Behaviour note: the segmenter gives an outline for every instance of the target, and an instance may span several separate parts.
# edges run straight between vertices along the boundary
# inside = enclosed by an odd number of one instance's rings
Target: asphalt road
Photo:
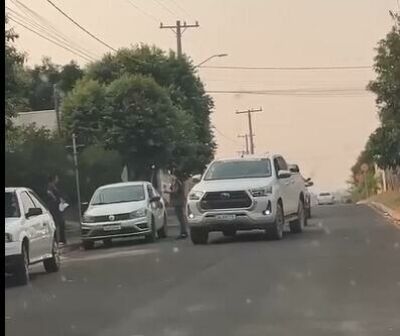
[[[313,210],[315,216],[303,234],[297,235],[287,234],[282,242],[267,241],[261,233],[244,233],[233,239],[214,234],[208,246],[194,246],[188,241],[177,241],[170,239],[152,244],[125,242],[108,249],[100,248],[90,252],[76,251],[69,254],[63,262],[63,269],[57,274],[45,274],[40,267],[33,270],[31,284],[26,287],[15,287],[11,282],[5,285],[5,335],[67,335],[126,336],[243,335],[248,336],[269,335],[360,335],[364,336],[400,335],[400,230],[366,206],[322,206]]]

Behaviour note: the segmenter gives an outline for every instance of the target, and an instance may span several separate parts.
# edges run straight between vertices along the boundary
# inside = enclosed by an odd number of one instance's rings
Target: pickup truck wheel
[[[190,234],[192,242],[196,245],[201,244],[207,244],[208,240],[208,232],[206,229],[202,228],[190,228]]]
[[[23,244],[21,254],[18,262],[16,266],[14,274],[15,278],[17,284],[23,286],[23,285],[27,285],[29,281],[29,261],[28,252],[26,244]]]
[[[52,248],[52,257],[44,260],[43,263],[45,269],[47,273],[57,272],[60,268],[60,257],[58,245],[56,239],[53,239]]]
[[[85,250],[88,250],[93,249],[94,245],[94,241],[86,240],[82,242],[82,245]]]
[[[301,199],[299,202],[298,209],[298,214],[297,219],[289,223],[290,225],[290,231],[293,233],[301,233],[306,225],[307,225],[307,219],[305,211],[304,203]]]
[[[282,206],[279,202],[277,205],[276,213],[276,217],[274,223],[266,230],[267,236],[271,237],[274,240],[281,240],[283,237],[284,219],[284,215]]]

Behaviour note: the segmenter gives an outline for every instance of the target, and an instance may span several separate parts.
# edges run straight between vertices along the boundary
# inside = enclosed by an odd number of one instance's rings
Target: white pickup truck
[[[194,177],[198,182],[188,194],[187,207],[187,215],[192,242],[196,244],[207,244],[209,232],[220,231],[226,236],[234,236],[238,230],[264,230],[274,239],[278,240],[282,239],[285,226],[289,226],[291,232],[296,233],[302,232],[307,220],[305,212],[305,195],[306,191],[304,182],[300,174],[295,174],[290,171],[286,162],[282,156],[277,154],[270,154],[263,156],[251,156],[213,161],[208,167],[203,176]]]

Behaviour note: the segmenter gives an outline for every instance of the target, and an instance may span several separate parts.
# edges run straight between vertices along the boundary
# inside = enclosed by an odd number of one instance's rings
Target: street
[[[227,238],[218,233],[212,234],[208,246],[193,246],[190,240],[176,241],[173,237],[150,244],[131,242],[116,243],[111,249],[101,247],[91,251],[76,250],[64,256],[61,272],[47,275],[41,266],[33,267],[30,286],[18,287],[6,282],[5,297],[5,335],[153,336],[216,335],[364,335],[400,335],[400,229],[367,206],[345,205],[313,207],[313,217],[302,235],[286,234],[282,241],[267,240],[260,232],[240,233],[234,238]]]

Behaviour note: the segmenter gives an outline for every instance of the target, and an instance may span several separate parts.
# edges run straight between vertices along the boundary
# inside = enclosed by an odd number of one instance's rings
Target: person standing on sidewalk
[[[47,191],[47,195],[49,210],[55,222],[57,234],[57,239],[59,243],[66,244],[65,227],[65,223],[62,212],[60,210],[60,204],[65,202],[62,198],[58,188],[58,184],[59,180],[58,175],[50,175],[48,179]]]
[[[186,200],[185,193],[184,184],[179,178],[175,176],[171,186],[170,197],[170,202],[173,207],[180,226],[180,234],[176,239],[184,239],[188,237],[186,219],[185,210]]]

